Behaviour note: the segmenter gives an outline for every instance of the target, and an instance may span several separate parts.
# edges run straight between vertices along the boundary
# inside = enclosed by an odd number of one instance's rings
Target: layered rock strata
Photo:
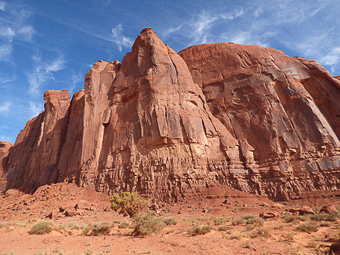
[[[137,191],[157,200],[176,201],[190,194],[198,193],[203,189],[216,183],[233,187],[244,191],[266,195],[275,199],[284,199],[295,196],[302,192],[317,189],[337,189],[340,184],[340,103],[335,99],[340,97],[340,81],[330,76],[328,72],[316,62],[299,58],[291,58],[276,50],[228,43],[199,45],[188,48],[178,54],[162,42],[151,29],[144,29],[133,44],[132,51],[125,56],[122,63],[98,61],[85,76],[85,89],[76,93],[71,102],[68,91],[45,91],[45,111],[27,123],[8,155],[3,158],[4,175],[7,179],[7,188],[17,188],[31,192],[41,185],[63,181],[75,181],[81,186],[95,186],[98,191],[111,193],[125,190]]]

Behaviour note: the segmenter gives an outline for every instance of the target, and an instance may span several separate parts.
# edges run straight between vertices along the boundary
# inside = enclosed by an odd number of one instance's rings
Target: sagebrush
[[[144,199],[135,192],[129,193],[131,192],[124,192],[120,194],[116,193],[112,195],[110,200],[111,208],[121,214],[128,215],[132,217],[136,215],[141,212],[147,208],[148,208],[149,202],[148,200]]]

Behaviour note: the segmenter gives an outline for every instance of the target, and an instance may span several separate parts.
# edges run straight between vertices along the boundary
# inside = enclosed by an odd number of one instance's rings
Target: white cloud
[[[0,11],[5,11],[6,9],[6,2],[2,1],[0,1]]]
[[[41,86],[46,82],[49,80],[53,80],[54,78],[54,73],[64,69],[65,62],[63,58],[63,57],[60,56],[56,59],[48,63],[43,63],[45,62],[41,60],[41,58],[37,56],[33,56],[33,60],[35,64],[35,66],[33,72],[29,73],[28,76],[29,89],[29,93],[34,95],[39,94]]]
[[[0,113],[5,113],[9,112],[10,108],[12,104],[12,102],[5,102],[1,104],[0,107]]]
[[[17,35],[24,40],[29,41],[31,41],[33,36],[35,33],[35,31],[32,25],[28,25],[26,26],[22,26],[17,29]]]
[[[30,20],[31,12],[20,7],[12,3],[8,4],[4,1],[0,1],[0,11],[4,11],[0,20],[0,41],[4,42],[0,46],[0,61],[11,61],[10,59],[13,49],[13,42],[16,40],[31,41],[33,36],[35,33],[34,27],[30,24]]]
[[[80,73],[74,74],[76,73],[72,74],[69,80],[70,80],[70,85],[68,89],[71,95],[74,94],[75,90],[78,85],[82,85],[84,81],[84,75]]]
[[[131,39],[123,35],[123,28],[122,24],[118,24],[115,28],[112,28],[112,39],[113,41],[117,46],[120,52],[122,52],[122,48],[125,47],[125,48],[129,48],[132,46],[133,42]]]
[[[219,15],[221,16],[221,18],[228,20],[232,20],[236,18],[241,17],[244,13],[244,12],[243,8],[238,8],[240,9],[235,9],[234,11],[224,14]]]
[[[13,42],[13,39],[16,33],[15,32],[13,28],[9,27],[1,27],[0,30],[0,37],[4,37],[4,39],[5,39],[9,42]]]
[[[207,43],[208,41],[208,33],[209,29],[213,26],[214,22],[219,18],[217,16],[213,16],[209,15],[209,13],[205,11],[203,11],[197,18],[197,19],[191,22],[190,26],[192,29],[191,38],[192,36],[193,40],[190,44]]]
[[[340,47],[335,47],[337,48],[334,48],[326,55],[320,58],[320,63],[325,65],[332,66],[338,64],[339,64],[340,60]]]
[[[1,45],[0,46],[0,61],[8,61],[13,49],[12,46],[12,44],[6,43]]]
[[[41,104],[37,104],[31,101],[29,103],[29,108],[31,115],[31,117],[34,117],[40,114],[44,109],[43,105]]]
[[[166,29],[166,30],[161,32],[162,37],[168,38],[166,37],[168,37],[172,34],[180,30],[183,26],[183,24],[180,25],[175,27],[172,27]]]

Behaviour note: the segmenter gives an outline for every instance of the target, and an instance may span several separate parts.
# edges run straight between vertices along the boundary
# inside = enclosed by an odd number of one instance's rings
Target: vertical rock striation
[[[26,191],[32,191],[41,185],[61,181],[75,181],[81,186],[95,186],[98,191],[111,193],[125,190],[141,192],[157,200],[176,201],[187,195],[198,193],[207,186],[217,183],[283,200],[305,191],[319,189],[339,189],[340,165],[340,103],[337,99],[340,95],[340,81],[332,76],[316,62],[299,58],[291,58],[276,50],[252,46],[245,46],[227,43],[199,45],[188,48],[178,54],[162,42],[152,30],[147,28],[138,36],[130,53],[126,54],[122,63],[98,61],[85,76],[85,89],[76,93],[71,102],[68,91],[45,91],[45,111],[27,123],[8,155],[3,157],[4,175],[7,179],[7,188],[19,188]]]
[[[291,58],[277,50],[253,46],[247,46],[228,43],[219,43],[193,46],[182,51],[180,55],[187,63],[195,83],[199,84],[202,89],[212,113],[223,123],[236,139],[245,140],[254,148],[255,161],[259,168],[259,174],[243,177],[248,180],[252,191],[278,198],[285,198],[306,190],[329,188],[336,188],[339,184],[338,178],[340,167],[339,149],[340,125],[340,104],[338,99],[340,95],[340,82],[335,79],[319,64],[314,61],[298,58]]]

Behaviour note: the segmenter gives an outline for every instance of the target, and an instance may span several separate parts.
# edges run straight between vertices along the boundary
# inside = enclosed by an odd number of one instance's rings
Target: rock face
[[[141,192],[157,200],[175,201],[217,183],[249,192],[267,195],[272,198],[283,199],[295,196],[304,191],[319,189],[337,189],[340,184],[340,103],[335,99],[340,97],[340,81],[334,78],[316,62],[298,58],[291,58],[276,50],[225,43],[192,46],[178,54],[162,42],[151,29],[144,29],[135,41],[131,52],[124,57],[122,63],[98,61],[85,76],[85,89],[76,93],[71,101],[68,91],[49,91],[45,93],[45,111],[27,123],[10,152],[4,159],[4,175],[7,180],[7,188],[18,188],[29,192],[44,184],[62,181],[75,181],[81,186],[95,186],[98,191],[110,193],[125,190]]]
[[[287,197],[305,190],[322,189],[331,187],[336,188],[339,184],[339,176],[340,160],[339,155],[340,117],[340,83],[329,74],[321,65],[314,61],[298,58],[291,58],[277,50],[252,46],[245,46],[228,43],[219,43],[193,46],[180,52],[180,56],[185,60],[192,74],[193,79],[202,89],[213,115],[219,119],[235,138],[241,141],[246,140],[254,150],[254,158],[259,174],[244,176],[252,192],[258,192],[266,194],[272,197]]]
[[[5,189],[6,187],[6,181],[3,177],[2,179],[3,169],[6,168],[7,157],[10,149],[13,145],[12,144],[8,142],[4,142],[0,141],[0,191]]]

